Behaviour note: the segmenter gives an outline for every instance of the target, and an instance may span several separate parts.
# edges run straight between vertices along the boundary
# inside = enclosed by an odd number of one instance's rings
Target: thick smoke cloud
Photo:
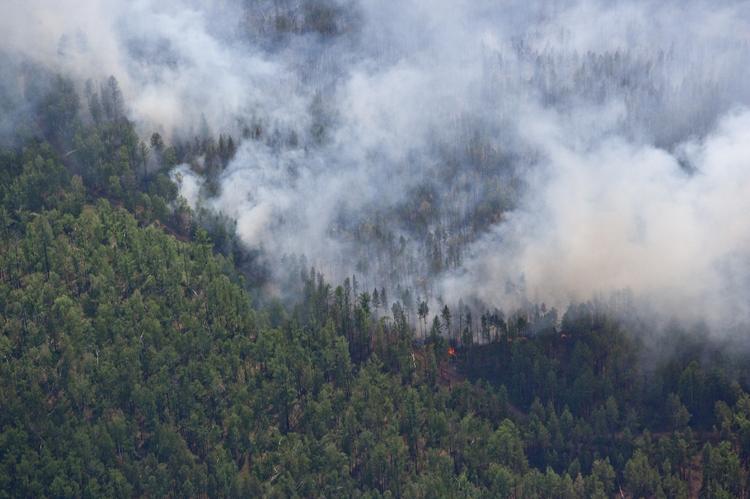
[[[274,269],[283,254],[302,254],[334,280],[356,272],[368,286],[407,287],[436,304],[474,298],[492,306],[514,307],[530,300],[558,305],[624,289],[673,315],[702,315],[716,322],[748,320],[750,208],[750,85],[750,6],[749,2],[561,0],[537,3],[456,0],[388,2],[328,0],[224,1],[208,6],[191,0],[66,2],[11,2],[0,24],[3,51],[84,79],[115,75],[121,83],[131,114],[145,135],[156,128],[176,137],[209,130],[245,134],[236,156],[218,178],[220,189],[215,196],[188,164],[178,168],[184,195],[192,205],[222,212],[237,221],[237,234],[248,247],[261,250]]]
[[[473,246],[474,253],[459,274],[446,280],[446,288],[458,296],[469,289],[488,302],[520,303],[524,298],[558,305],[581,301],[616,290],[630,290],[636,297],[678,317],[694,319],[704,318],[714,324],[750,319],[747,297],[750,290],[750,182],[750,111],[742,109],[728,113],[708,136],[682,143],[673,154],[652,146],[635,145],[616,136],[604,138],[594,144],[579,145],[569,125],[551,116],[542,131],[532,122],[525,135],[538,144],[547,159],[535,174],[534,184],[517,210]],[[691,165],[691,171],[684,170],[685,161]]]
[[[276,119],[294,119],[299,113],[295,108],[295,94],[290,88],[298,82],[289,80],[280,66],[238,39],[236,21],[242,14],[241,6],[232,2],[211,2],[212,7],[200,2],[176,0],[159,1],[145,0],[61,1],[37,0],[25,1],[11,0],[5,3],[0,21],[0,47],[4,52],[76,78],[81,83],[88,79],[103,80],[111,75],[117,78],[128,103],[130,115],[145,130],[159,126],[167,135],[199,129],[204,121],[213,126],[223,128],[236,127],[237,121],[253,115],[260,107],[280,110]]]

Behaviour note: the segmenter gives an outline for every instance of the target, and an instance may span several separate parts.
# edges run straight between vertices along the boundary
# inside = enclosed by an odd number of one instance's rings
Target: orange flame
[[[451,356],[455,356],[456,354],[455,348],[451,347],[449,347],[448,350],[448,355]]]

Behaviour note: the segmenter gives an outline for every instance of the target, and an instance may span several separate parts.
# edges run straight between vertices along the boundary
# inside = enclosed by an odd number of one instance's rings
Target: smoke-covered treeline
[[[531,301],[559,305],[625,289],[673,315],[686,308],[712,321],[747,319],[748,273],[747,181],[748,87],[748,10],[745,2],[603,2],[591,0],[545,2],[531,7],[522,2],[402,2],[394,6],[366,1],[225,1],[209,5],[183,0],[54,5],[39,0],[31,6],[12,3],[4,22],[3,47],[8,66],[3,89],[8,117],[19,111],[16,86],[24,65],[33,64],[77,78],[82,93],[85,79],[115,75],[127,99],[127,112],[146,139],[155,130],[173,143],[183,195],[207,222],[236,232],[258,275],[278,279],[286,267],[279,257],[298,254],[333,278],[356,274],[367,288],[386,286],[400,298],[406,290],[436,306],[462,299],[510,309]]]

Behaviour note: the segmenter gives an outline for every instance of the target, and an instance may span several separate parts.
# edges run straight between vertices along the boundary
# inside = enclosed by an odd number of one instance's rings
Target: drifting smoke
[[[584,301],[613,290],[631,290],[637,297],[679,317],[695,319],[702,316],[714,324],[750,318],[747,299],[750,288],[750,168],[750,111],[740,109],[724,117],[713,131],[702,139],[681,143],[674,155],[652,146],[631,144],[618,136],[603,138],[594,144],[579,145],[566,126],[550,116],[543,130],[531,123],[526,136],[538,144],[545,154],[544,166],[534,173],[534,188],[529,190],[520,207],[473,245],[474,254],[459,274],[448,279],[445,287],[459,295],[471,286],[476,294],[487,301],[513,302],[522,299],[559,304]]]
[[[0,23],[0,41],[6,52],[84,79],[115,75],[121,83],[133,117],[145,134],[157,127],[177,135],[206,126],[246,134],[235,157],[219,177],[218,195],[203,187],[204,179],[184,164],[178,169],[183,194],[190,204],[221,212],[237,221],[237,234],[248,247],[261,250],[273,267],[282,254],[303,254],[331,278],[359,273],[369,285],[410,287],[437,303],[469,298],[508,308],[530,300],[560,305],[624,288],[674,315],[687,310],[717,322],[750,320],[750,112],[743,107],[750,104],[750,3],[702,0],[617,2],[586,0],[540,2],[434,1],[224,1],[209,7],[188,0],[75,2],[12,1]]]
[[[220,128],[230,128],[237,125],[237,120],[250,116],[259,108],[283,110],[297,116],[293,90],[285,87],[294,86],[282,68],[239,40],[236,31],[236,19],[241,16],[241,6],[233,2],[211,2],[212,6],[206,7],[203,2],[181,1],[141,1],[105,0],[94,2],[71,0],[58,2],[46,0],[10,0],[4,4],[4,14],[0,20],[1,48],[6,53],[32,62],[83,82],[88,79],[103,80],[111,75],[116,77],[125,95],[131,117],[144,128],[158,126],[167,134],[197,130],[203,121]]]

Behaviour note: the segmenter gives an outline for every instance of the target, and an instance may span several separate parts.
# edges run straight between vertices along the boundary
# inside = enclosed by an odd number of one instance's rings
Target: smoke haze
[[[84,81],[114,75],[121,84],[129,113],[145,136],[157,130],[171,137],[227,132],[244,137],[232,162],[218,175],[219,192],[213,193],[193,164],[177,167],[183,195],[192,206],[223,213],[237,221],[237,234],[248,248],[260,250],[271,269],[280,267],[282,254],[302,254],[333,279],[357,273],[368,286],[407,287],[436,304],[472,299],[509,309],[529,301],[560,305],[623,289],[671,315],[706,318],[714,324],[750,321],[750,85],[750,3],[708,0],[615,2],[588,0],[539,2],[441,1],[224,1],[208,6],[191,0],[68,2],[10,0],[0,21],[0,45],[8,62],[29,61]],[[5,99],[13,99],[11,70],[4,77]]]

